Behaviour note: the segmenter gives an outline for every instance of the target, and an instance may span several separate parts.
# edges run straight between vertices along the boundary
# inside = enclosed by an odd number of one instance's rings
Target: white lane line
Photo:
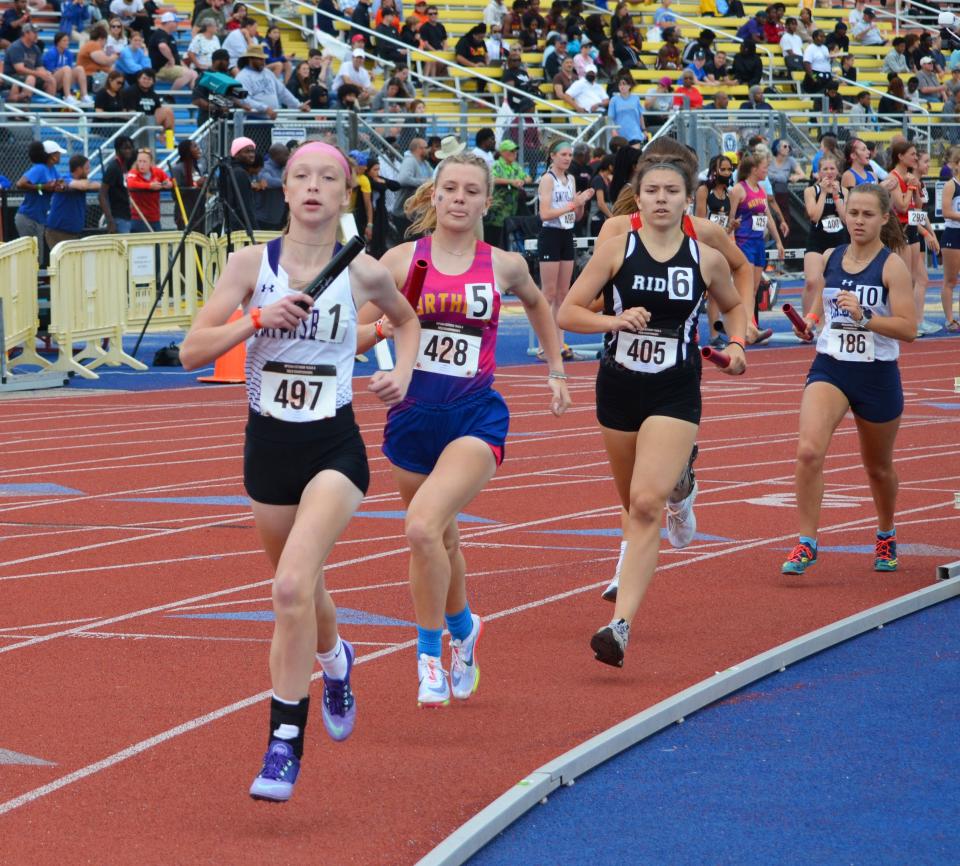
[[[264,701],[272,695],[272,690],[266,690],[188,721],[142,741],[0,804],[0,816],[34,802],[69,785],[102,771],[184,734],[195,730],[233,713]],[[604,579],[538,600],[487,615],[485,619],[490,621],[530,610],[605,586],[608,581]],[[736,546],[728,550],[706,553],[692,559],[660,567],[657,571],[663,571],[793,538],[794,532],[784,536],[772,537]],[[358,664],[375,660],[413,647],[417,644],[415,639],[357,658]],[[847,529],[859,524],[870,524],[874,521],[871,517],[850,521],[827,528],[823,532]],[[910,510],[904,514],[920,512],[953,505],[952,499],[947,502]],[[317,672],[310,678],[313,682],[322,676],[322,672]],[[0,650],[12,649],[17,647],[7,647]]]

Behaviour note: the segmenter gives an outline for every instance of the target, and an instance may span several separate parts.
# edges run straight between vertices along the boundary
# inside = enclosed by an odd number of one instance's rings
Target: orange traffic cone
[[[245,343],[241,342],[216,359],[213,375],[198,377],[197,381],[207,383],[234,384],[245,384],[245,362],[246,358]],[[242,311],[238,308],[230,317],[228,321],[232,322],[242,317]]]

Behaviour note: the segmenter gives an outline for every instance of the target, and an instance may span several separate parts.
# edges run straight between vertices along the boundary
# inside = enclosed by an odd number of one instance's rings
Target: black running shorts
[[[702,407],[700,389],[700,363],[695,363],[654,374],[639,374],[622,369],[616,362],[604,359],[599,368],[596,383],[597,420],[606,428],[631,432],[638,431],[646,419],[653,416],[665,416],[699,425]]]

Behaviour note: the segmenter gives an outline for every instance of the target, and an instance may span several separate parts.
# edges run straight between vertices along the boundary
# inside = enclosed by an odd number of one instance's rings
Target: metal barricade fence
[[[7,364],[9,370],[21,366],[37,366],[47,369],[51,364],[38,355],[36,349],[36,338],[39,326],[39,308],[37,291],[38,271],[38,244],[36,238],[25,237],[0,245],[0,299],[3,303],[3,341],[5,350],[21,347],[21,353]]]
[[[93,370],[102,365],[118,366],[124,364],[138,370],[147,370],[145,365],[123,352],[122,339],[126,326],[126,265],[125,250],[117,235],[60,242],[52,249],[49,269],[51,300],[51,317],[49,333],[59,347],[59,353],[52,369],[92,379],[98,378]],[[73,354],[74,343],[85,344],[79,353]],[[105,339],[109,341],[105,349],[102,344]],[[92,362],[86,365],[79,363],[86,360]]]

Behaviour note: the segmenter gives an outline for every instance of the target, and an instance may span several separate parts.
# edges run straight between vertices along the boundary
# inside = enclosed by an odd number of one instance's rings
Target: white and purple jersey
[[[418,402],[437,404],[455,402],[492,385],[495,371],[495,348],[501,301],[493,270],[492,247],[478,240],[473,261],[464,273],[456,275],[440,273],[431,261],[432,238],[426,237],[417,241],[411,264],[422,258],[429,264],[417,310],[421,325],[420,348],[406,399]]]

